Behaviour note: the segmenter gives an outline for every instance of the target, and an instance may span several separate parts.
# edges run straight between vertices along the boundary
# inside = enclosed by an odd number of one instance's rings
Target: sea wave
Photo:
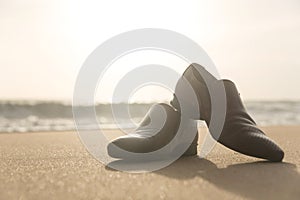
[[[70,103],[58,102],[25,101],[24,101],[0,101],[0,132],[25,132],[48,131],[58,131],[73,130],[76,128],[74,123],[72,111],[72,106]],[[296,101],[248,101],[245,104],[248,111],[260,126],[281,125],[300,125],[300,102]],[[132,104],[128,105],[131,117],[133,121],[129,119],[120,119],[117,124],[115,121],[110,104],[98,104],[94,106],[98,119],[99,124],[91,124],[88,122],[80,128],[91,129],[95,129],[99,127],[106,129],[113,129],[121,126],[124,128],[134,128],[142,119],[152,104]],[[115,104],[114,107],[123,106],[125,104]]]

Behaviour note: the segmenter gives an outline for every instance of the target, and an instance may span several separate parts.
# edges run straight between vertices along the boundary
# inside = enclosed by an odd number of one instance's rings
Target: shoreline
[[[0,132],[0,136],[2,134],[23,134],[40,133],[70,133],[79,131],[76,129],[71,129],[69,130],[52,130],[34,131],[16,132]],[[259,125],[257,126],[263,129],[268,128],[298,128],[300,129],[300,125],[269,125],[261,126],[263,125]],[[105,128],[101,130],[108,131],[120,131],[119,129],[113,128]],[[207,126],[200,126],[199,129],[207,129]],[[132,129],[125,129],[128,130],[134,130]],[[299,132],[300,135],[300,130]],[[94,131],[93,129],[92,131]]]

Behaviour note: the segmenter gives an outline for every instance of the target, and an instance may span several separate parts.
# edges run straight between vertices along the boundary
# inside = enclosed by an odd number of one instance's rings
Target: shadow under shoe
[[[283,160],[284,152],[270,139],[257,127],[255,122],[247,112],[242,102],[237,89],[233,82],[226,80],[218,80],[205,69],[205,68],[198,64],[191,64],[184,73],[183,76],[190,84],[197,95],[200,114],[200,119],[205,121],[209,128],[211,136],[220,143],[229,148],[243,154],[278,162]],[[210,125],[212,115],[211,110],[212,100],[208,88],[214,89],[220,88],[220,83],[224,87],[226,96],[226,106],[227,104],[224,126],[220,136],[216,131],[215,133],[213,128]],[[178,101],[178,96],[182,95],[185,87],[179,80],[177,87],[176,85],[174,99],[170,102],[176,109],[180,111],[180,107]],[[194,106],[195,103],[191,102],[190,105]],[[190,117],[196,116],[193,113]]]
[[[166,146],[175,136],[179,128],[180,123],[181,119],[180,113],[170,106],[166,104],[156,104],[152,106],[139,126],[133,133],[120,137],[112,141],[107,147],[108,155],[114,158],[125,159],[132,159],[131,155],[127,152],[134,153],[148,153],[156,151]],[[180,141],[177,142],[180,147],[186,145],[188,148],[182,156],[191,156],[197,154],[197,148],[198,134],[197,134],[193,141],[188,144]],[[169,154],[172,154],[172,151],[176,151],[176,149],[171,149],[166,151],[166,155],[161,155],[161,159]]]

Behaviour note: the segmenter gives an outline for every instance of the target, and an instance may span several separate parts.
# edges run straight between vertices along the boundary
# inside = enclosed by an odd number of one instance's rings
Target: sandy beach
[[[180,159],[168,167],[152,173],[134,174],[111,170],[94,159],[87,152],[77,136],[76,132],[55,132],[0,134],[0,151],[1,155],[0,170],[0,199],[105,199],[193,199],[300,199],[300,126],[280,126],[276,127],[267,127],[263,128],[271,138],[275,140],[285,151],[284,163],[272,163],[236,153],[220,145],[216,146],[205,160],[198,157],[190,157]],[[112,129],[109,134],[114,137],[120,133]]]

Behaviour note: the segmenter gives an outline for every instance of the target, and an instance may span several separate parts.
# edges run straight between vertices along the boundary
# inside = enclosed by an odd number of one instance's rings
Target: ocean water
[[[0,101],[0,132],[24,132],[47,131],[53,131],[74,130],[75,128],[72,111],[72,105],[70,104],[59,102],[20,101]],[[249,101],[244,104],[259,126],[280,125],[300,125],[300,102],[290,101],[280,101],[276,102],[270,101]],[[117,127],[111,109],[111,105],[107,104],[99,104],[95,106],[99,124],[91,124],[87,121],[84,128],[89,129],[93,129],[98,126],[102,128],[112,129]],[[129,107],[131,118],[137,125],[143,118],[152,104],[130,104]],[[129,128],[135,128],[128,119],[121,119],[119,121],[122,127]]]

